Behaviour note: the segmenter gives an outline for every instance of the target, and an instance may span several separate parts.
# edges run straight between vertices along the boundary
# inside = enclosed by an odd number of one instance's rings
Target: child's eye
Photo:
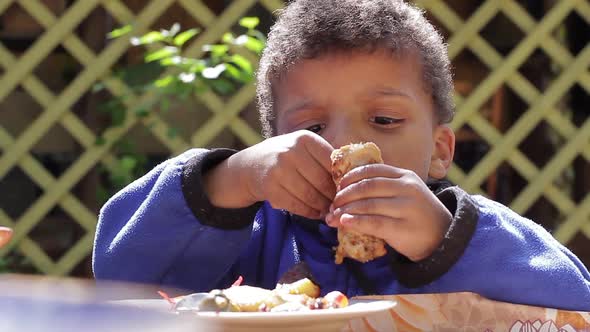
[[[375,123],[379,125],[386,125],[384,126],[390,125],[394,125],[403,122],[403,119],[400,119],[382,116],[375,116],[370,119],[370,121]]]
[[[325,128],[325,124],[317,124],[306,128],[305,129],[313,132],[317,134],[318,133],[319,133]]]

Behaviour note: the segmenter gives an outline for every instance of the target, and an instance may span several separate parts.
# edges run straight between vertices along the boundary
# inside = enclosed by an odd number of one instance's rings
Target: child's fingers
[[[364,234],[371,235],[383,239],[389,234],[395,234],[400,227],[401,220],[390,217],[378,215],[364,215],[348,214],[346,213],[341,215],[339,220],[342,227],[348,228]]]
[[[280,182],[283,187],[300,200],[304,202],[313,209],[323,212],[327,212],[332,200],[328,198],[314,187],[311,182],[306,179],[303,175],[299,173],[299,170],[294,170],[289,176],[281,181]]]
[[[326,171],[320,163],[308,154],[303,154],[301,162],[297,164],[297,168],[301,175],[319,191],[324,197],[330,201],[332,201],[336,193],[336,187],[334,183],[330,172]]]
[[[305,135],[304,146],[312,157],[323,167],[326,171],[331,172],[331,161],[330,156],[334,148],[322,137],[314,133],[309,132],[309,135]]]
[[[318,219],[322,217],[323,213],[319,210],[314,208],[309,205],[303,200],[292,194],[291,190],[284,186],[280,185],[278,190],[269,200],[273,208],[278,209],[283,209],[295,214],[311,219]]]
[[[340,227],[350,229],[366,235],[371,235],[384,240],[399,253],[405,256],[415,262],[428,257],[440,244],[441,238],[436,236],[434,232],[428,232],[418,233],[409,228],[406,220],[376,215],[354,215],[345,213],[339,218]]]
[[[401,219],[405,217],[404,213],[408,204],[407,199],[377,198],[371,198],[369,199],[364,199],[355,201],[335,209],[332,214],[337,218],[345,214],[360,215],[366,215],[390,217],[390,218]]]
[[[396,182],[398,179],[379,177],[373,178],[363,179],[357,182],[353,183],[342,189],[335,195],[333,202],[334,209],[358,200],[370,198],[398,197],[401,193]]]
[[[409,171],[399,168],[384,164],[371,164],[354,168],[344,175],[340,183],[340,188],[343,189],[348,186],[364,179],[379,177],[395,178],[399,178],[407,174]]]

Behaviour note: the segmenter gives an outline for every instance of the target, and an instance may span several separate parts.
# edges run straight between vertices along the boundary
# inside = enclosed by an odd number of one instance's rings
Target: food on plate
[[[362,234],[355,231],[344,228],[338,228],[338,239],[339,243],[336,248],[335,259],[336,264],[341,264],[344,258],[348,257],[364,263],[385,255],[386,251],[385,243],[383,240],[370,235]],[[373,142],[359,143],[347,145],[333,151],[331,155],[332,167],[332,176],[338,190],[340,190],[340,182],[343,176],[351,170],[357,167],[369,164],[379,163],[383,163],[380,150]]]
[[[320,298],[320,288],[308,278],[304,278],[290,284],[277,284],[275,289],[271,290],[253,286],[241,285],[241,277],[233,286],[222,290],[216,289],[206,293],[197,293],[170,299],[163,291],[159,293],[173,305],[173,309],[178,312],[210,311],[219,312],[280,312],[303,311],[320,309],[341,308],[348,306],[348,297],[339,291],[333,291]]]

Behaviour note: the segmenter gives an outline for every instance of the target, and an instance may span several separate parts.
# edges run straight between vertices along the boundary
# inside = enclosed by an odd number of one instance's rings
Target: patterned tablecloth
[[[359,297],[362,299],[376,299],[395,300],[398,304],[387,313],[380,314],[361,319],[352,320],[343,331],[352,332],[371,331],[441,331],[516,332],[561,332],[590,331],[590,312],[576,312],[522,305],[493,301],[472,293],[448,293],[444,294],[408,295],[374,296]]]

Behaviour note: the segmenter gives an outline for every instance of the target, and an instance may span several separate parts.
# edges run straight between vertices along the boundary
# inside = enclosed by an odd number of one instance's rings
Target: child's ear
[[[446,125],[438,125],[433,134],[434,144],[434,148],[430,164],[429,177],[436,179],[443,179],[446,175],[452,163],[455,147],[455,136],[453,130]]]

